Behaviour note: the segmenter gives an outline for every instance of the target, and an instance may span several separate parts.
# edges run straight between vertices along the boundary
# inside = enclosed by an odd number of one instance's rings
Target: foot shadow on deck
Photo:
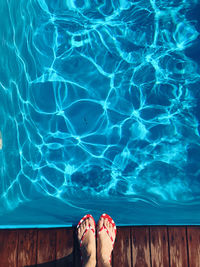
[[[53,261],[40,264],[32,265],[27,265],[23,267],[68,267],[81,266],[80,256],[79,258],[78,254],[76,260],[75,257],[74,253],[71,253],[71,254],[65,257],[58,260]]]
[[[62,258],[52,261],[42,263],[38,264],[30,265],[26,265],[23,267],[77,267],[82,266],[81,261],[81,257],[79,245],[76,233],[76,230],[74,230],[73,233],[73,237],[74,241],[73,250],[70,254]]]
[[[53,261],[40,264],[32,265],[28,265],[28,266],[26,265],[25,267],[65,267],[63,266],[68,267],[72,267],[76,266],[74,264],[74,257],[73,253],[71,254],[66,257],[62,258],[58,260]]]

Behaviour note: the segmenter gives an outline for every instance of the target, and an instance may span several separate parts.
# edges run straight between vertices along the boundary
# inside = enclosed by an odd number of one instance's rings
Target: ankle
[[[107,261],[103,259],[102,258],[99,262],[98,260],[98,267],[111,267],[111,263],[107,260]]]
[[[93,256],[88,256],[87,259],[84,259],[84,263],[83,266],[86,267],[95,267],[96,265],[96,258]]]

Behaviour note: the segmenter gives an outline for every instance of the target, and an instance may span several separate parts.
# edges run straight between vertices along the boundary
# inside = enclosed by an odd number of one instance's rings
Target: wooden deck
[[[112,265],[115,267],[127,267],[131,266],[138,267],[200,267],[200,227],[194,226],[167,227],[163,226],[157,227],[119,227],[115,246],[112,259]],[[80,261],[80,256],[74,228],[61,228],[57,229],[36,229],[14,230],[0,230],[0,267],[20,267],[25,266],[52,267],[81,266]]]

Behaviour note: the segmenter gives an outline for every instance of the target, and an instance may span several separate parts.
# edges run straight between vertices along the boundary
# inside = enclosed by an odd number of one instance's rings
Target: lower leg
[[[95,267],[96,265],[96,261],[95,257],[94,259],[90,257],[86,260],[85,261],[83,265],[83,267]]]
[[[95,267],[96,265],[96,255],[93,255],[95,254],[89,252],[87,248],[87,251],[84,251],[84,253],[82,249],[82,257],[83,263],[83,267]]]
[[[111,264],[107,262],[100,262],[98,265],[98,267],[111,267]]]

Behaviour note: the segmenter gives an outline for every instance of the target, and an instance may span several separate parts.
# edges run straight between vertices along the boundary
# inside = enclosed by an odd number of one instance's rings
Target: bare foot
[[[116,235],[115,233],[115,229],[111,223],[107,219],[100,217],[99,222],[98,220],[97,231],[98,235],[97,240],[97,258],[99,262],[98,263],[100,267],[109,266],[111,266],[111,262],[110,264],[111,259],[111,255],[113,248],[113,247],[115,240]],[[108,229],[109,235],[107,232]]]
[[[95,232],[93,232],[92,229],[95,231],[95,224],[93,220],[94,219],[88,218],[84,220],[83,221],[78,228],[77,233],[78,231],[78,239],[80,244],[80,248],[82,256],[83,266],[87,267],[85,266],[91,267],[96,266],[96,249]]]

